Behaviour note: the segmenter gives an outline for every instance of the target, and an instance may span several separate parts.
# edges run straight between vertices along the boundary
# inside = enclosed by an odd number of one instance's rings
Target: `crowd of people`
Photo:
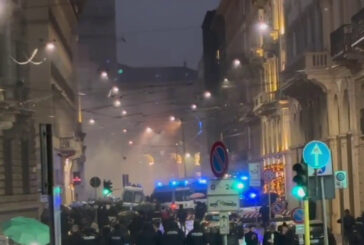
[[[191,212],[187,212],[182,206],[175,210],[155,205],[151,208],[146,210],[128,211],[122,208],[122,205],[114,204],[85,205],[80,207],[74,207],[70,208],[62,207],[61,221],[62,227],[62,244],[69,245],[190,245],[223,245],[223,240],[218,227],[211,227],[206,222],[202,222],[207,210],[205,204],[198,203],[192,215],[193,220],[193,228],[187,229],[186,220],[191,218]],[[290,226],[285,223],[278,226],[269,224],[262,217],[258,233],[254,224],[248,225],[237,217],[231,216],[230,221],[229,233],[227,236],[227,245],[240,245],[243,239],[245,245],[296,245],[300,244],[299,239],[295,231],[295,226]],[[356,219],[346,210],[342,220],[337,221],[343,224],[344,232],[344,239],[347,245],[364,245],[364,213],[360,218]],[[329,245],[336,245],[335,238],[329,229]]]
[[[338,223],[341,223],[343,228],[344,233],[343,231],[344,241],[345,243],[351,245],[364,245],[364,212],[362,212],[361,216],[356,219],[355,218],[350,212],[347,208],[344,212],[343,218],[338,220]]]

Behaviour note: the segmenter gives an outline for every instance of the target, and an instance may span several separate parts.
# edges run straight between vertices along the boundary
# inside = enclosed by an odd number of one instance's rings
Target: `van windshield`
[[[172,192],[168,192],[170,191],[166,192],[160,192],[154,193],[153,197],[159,202],[162,203],[168,202],[172,202]]]
[[[143,201],[143,193],[139,191],[135,192],[137,191],[125,191],[123,195],[123,200],[124,202],[135,203],[139,203]]]
[[[191,194],[190,190],[176,190],[175,195],[176,201],[188,201],[189,199],[189,197]]]

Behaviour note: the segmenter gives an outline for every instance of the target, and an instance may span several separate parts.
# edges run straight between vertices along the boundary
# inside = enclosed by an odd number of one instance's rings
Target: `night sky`
[[[216,8],[218,4],[219,0],[117,0],[116,13],[117,23],[118,49],[118,56],[119,62],[133,66],[182,66],[184,62],[187,62],[188,67],[197,69],[200,60],[202,55],[202,37],[201,26],[206,11]],[[122,36],[126,41],[120,40]]]

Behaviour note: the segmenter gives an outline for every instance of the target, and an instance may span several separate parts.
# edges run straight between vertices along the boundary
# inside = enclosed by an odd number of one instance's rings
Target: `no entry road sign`
[[[214,143],[211,149],[210,156],[210,161],[211,169],[213,173],[216,177],[220,178],[224,176],[228,170],[229,161],[227,152],[226,147],[222,142],[218,141],[219,142]]]

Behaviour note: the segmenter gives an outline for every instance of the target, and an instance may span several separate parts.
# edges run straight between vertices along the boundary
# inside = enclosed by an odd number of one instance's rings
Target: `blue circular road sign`
[[[300,224],[304,223],[304,210],[301,208],[295,208],[294,210],[293,208],[291,215],[292,219],[295,223]]]
[[[228,156],[227,151],[225,145],[221,142],[216,142],[212,147],[210,154],[210,163],[213,174],[217,177],[220,178],[224,176],[228,169]]]
[[[306,145],[303,150],[303,158],[305,163],[314,169],[320,169],[326,166],[326,165],[330,163],[331,159],[331,152],[329,148],[324,142],[320,141],[312,141],[307,144]]]

